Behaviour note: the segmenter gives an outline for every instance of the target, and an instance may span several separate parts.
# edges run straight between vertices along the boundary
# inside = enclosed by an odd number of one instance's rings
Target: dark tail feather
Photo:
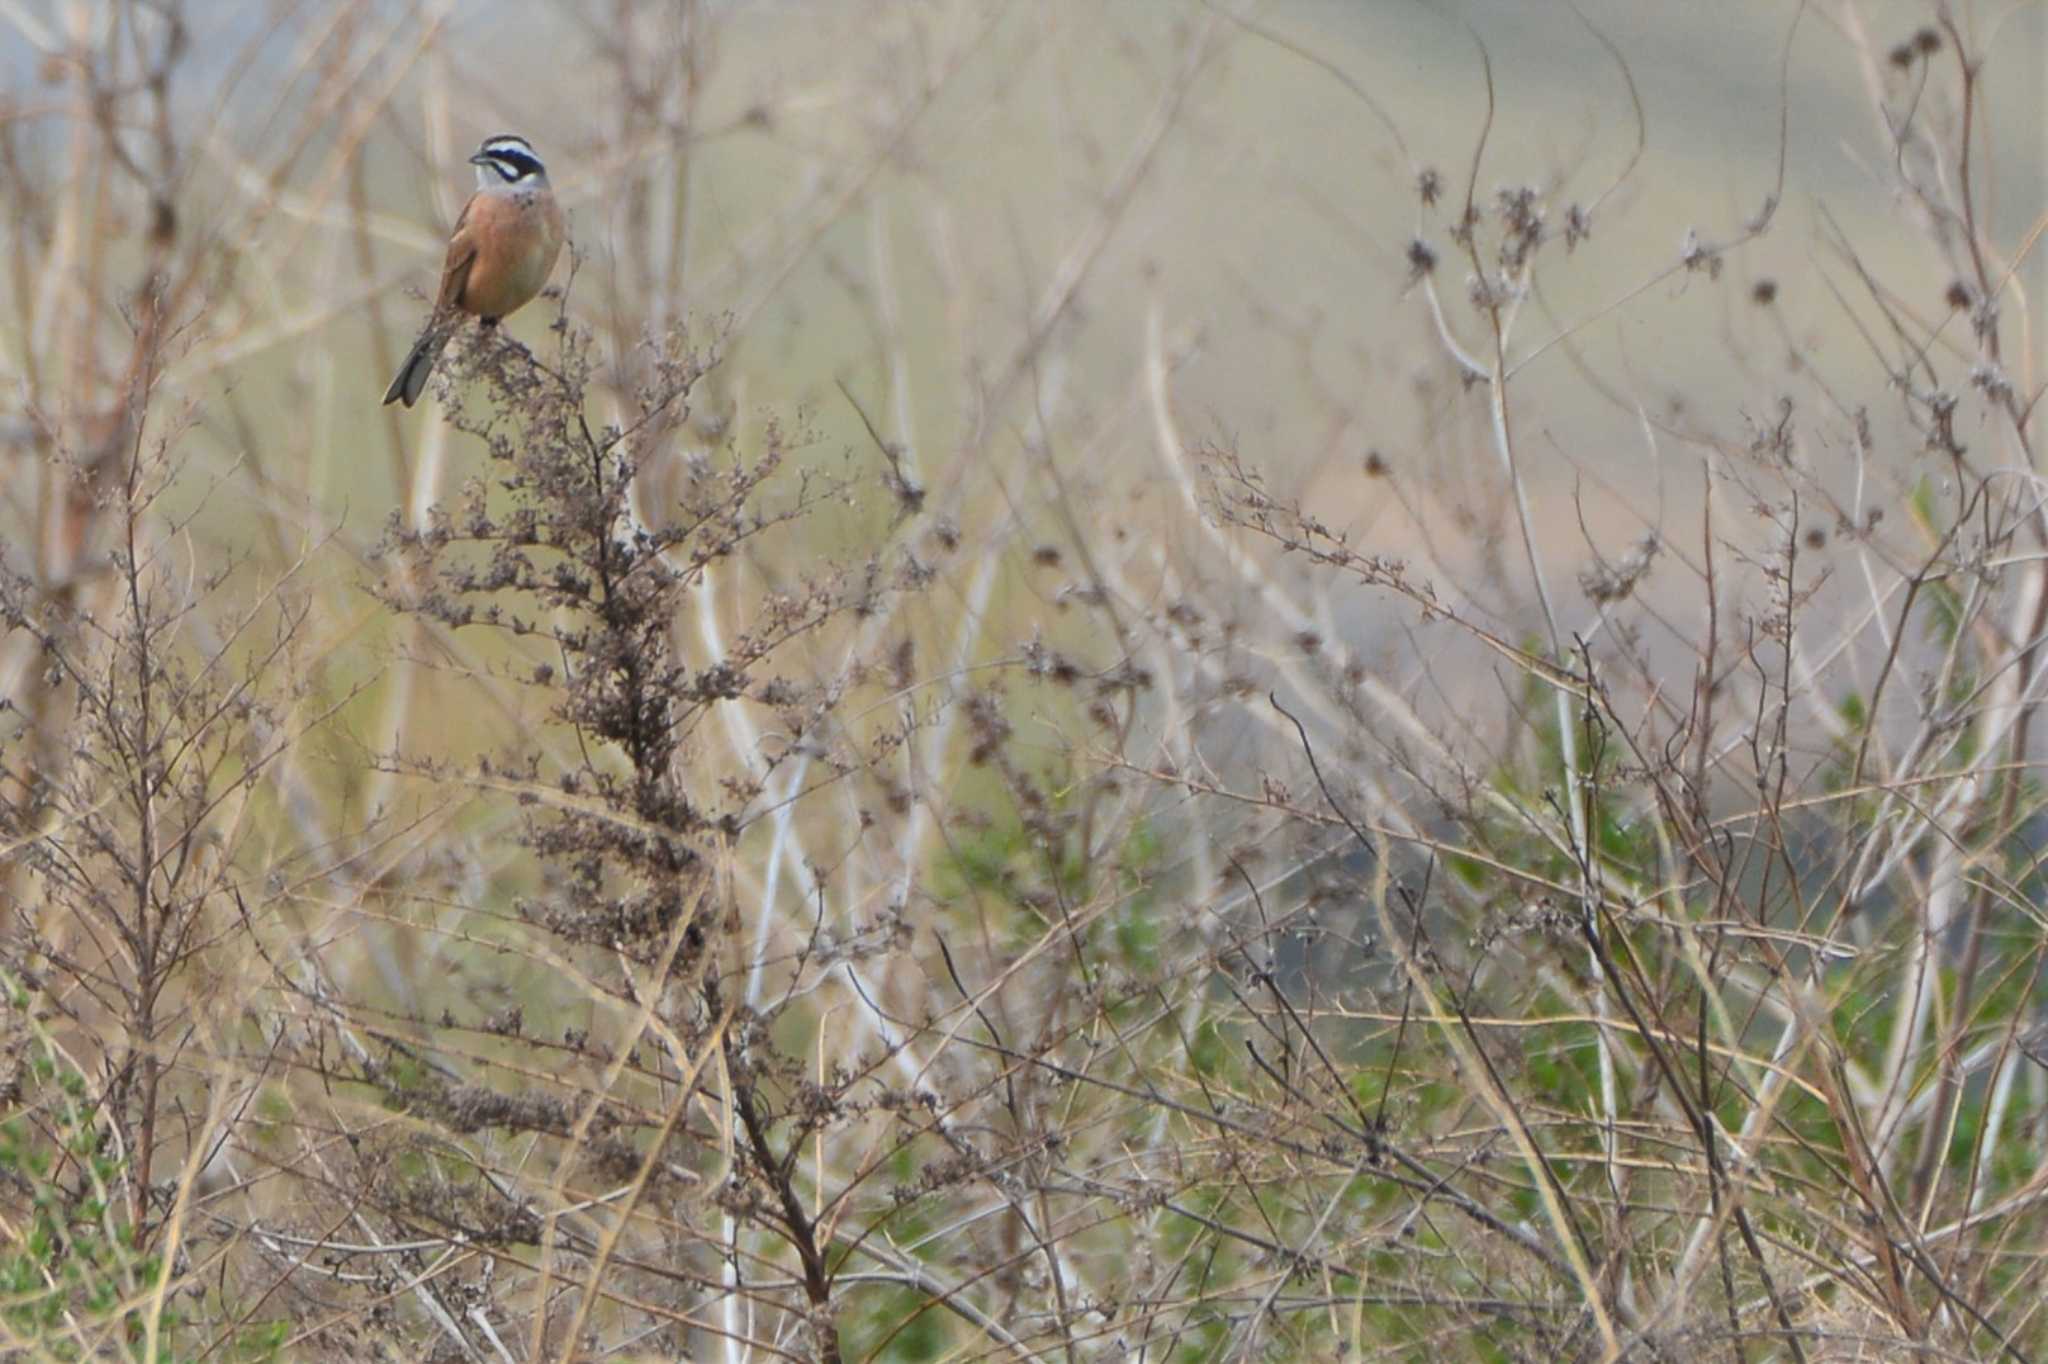
[[[402,402],[408,409],[415,404],[423,392],[429,377],[449,339],[447,328],[431,324],[420,336],[384,396],[383,403]]]

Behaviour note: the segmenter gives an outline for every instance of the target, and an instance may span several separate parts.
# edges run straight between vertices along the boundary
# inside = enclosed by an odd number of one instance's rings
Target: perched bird
[[[524,137],[500,135],[486,139],[469,161],[477,167],[478,188],[462,209],[452,232],[435,309],[383,398],[386,405],[400,400],[409,408],[417,401],[438,358],[467,315],[477,317],[489,328],[539,294],[554,266],[565,238],[565,222],[542,163]]]

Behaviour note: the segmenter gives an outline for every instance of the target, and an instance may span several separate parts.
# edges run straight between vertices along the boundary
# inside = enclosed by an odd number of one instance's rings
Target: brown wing
[[[461,309],[471,270],[477,255],[477,248],[465,230],[471,206],[476,202],[473,195],[465,204],[452,231],[437,303],[437,313]]]

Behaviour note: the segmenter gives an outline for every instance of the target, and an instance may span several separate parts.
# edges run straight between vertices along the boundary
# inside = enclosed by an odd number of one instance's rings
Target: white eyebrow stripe
[[[545,176],[545,167],[523,139],[511,137],[489,139],[481,148],[474,160],[489,166],[505,183],[516,183],[531,177]]]

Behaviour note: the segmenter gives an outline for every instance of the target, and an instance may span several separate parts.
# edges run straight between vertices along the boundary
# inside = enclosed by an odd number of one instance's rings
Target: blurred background
[[[1459,383],[1408,261],[1411,241],[1434,243],[1457,329],[1468,268],[1445,233],[1457,206],[1528,185],[1552,207],[1589,206],[1590,235],[1547,271],[1521,322],[1527,485],[1540,515],[1588,522],[1546,548],[1560,574],[1669,521],[1699,491],[1697,456],[1645,444],[1642,412],[1706,441],[1739,442],[1775,412],[1790,355],[1847,410],[1869,409],[1881,468],[1894,474],[1914,453],[1859,313],[1857,272],[1920,281],[1900,302],[1937,321],[1952,263],[1896,192],[1881,100],[1909,109],[1917,74],[1887,61],[1928,19],[1923,5],[1440,3],[790,4],[560,5],[507,3],[194,10],[168,101],[181,153],[158,187],[178,210],[177,250],[203,258],[165,377],[201,412],[187,454],[222,486],[196,527],[240,554],[330,534],[368,538],[394,507],[415,516],[469,469],[430,420],[371,410],[435,286],[444,233],[472,183],[463,159],[484,135],[518,130],[539,148],[569,209],[576,260],[567,309],[623,354],[638,334],[682,319],[727,351],[700,417],[802,422],[809,460],[876,460],[873,441],[840,385],[962,518],[1028,541],[1060,532],[1047,502],[1082,497],[1148,527],[1147,549],[1192,552],[1181,497],[1160,469],[1142,383],[1148,329],[1157,327],[1181,438],[1242,445],[1281,491],[1311,493],[1327,518],[1390,552],[1415,553],[1427,524],[1488,515],[1494,467],[1479,401]],[[150,6],[11,5],[3,41],[10,176],[40,216],[8,223],[10,233],[105,231],[138,252],[145,224],[111,184],[80,183],[76,74],[63,52],[156,22]],[[2042,204],[2041,15],[2020,7],[1970,16],[1987,57],[1976,121],[1983,230],[2019,240]],[[90,283],[61,253],[24,262],[7,281],[15,370],[70,315],[69,380],[118,375],[121,341],[77,328]],[[1706,270],[1672,270],[1688,242],[1732,243],[1771,204],[1770,230]],[[93,402],[90,383],[72,392],[22,387],[22,403],[55,415]],[[1377,636],[1369,604],[1337,604],[1329,625],[1360,642]],[[1412,495],[1402,510],[1358,471],[1373,452]],[[1423,171],[1441,179],[1443,199],[1425,210],[1415,188]],[[1852,479],[1846,460],[1815,452],[1817,477]],[[532,340],[554,314],[535,307],[513,329]],[[1771,309],[1750,302],[1759,280],[1777,286]],[[34,478],[11,480],[18,513]]]

